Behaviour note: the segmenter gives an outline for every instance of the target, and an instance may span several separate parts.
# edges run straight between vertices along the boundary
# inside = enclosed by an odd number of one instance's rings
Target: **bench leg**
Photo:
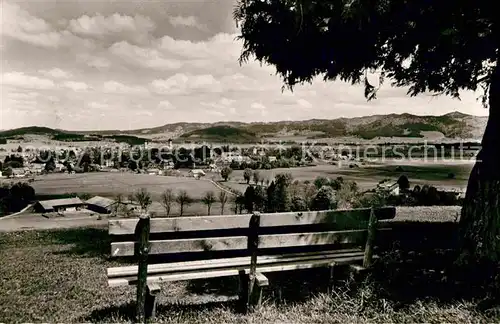
[[[255,283],[251,292],[249,289],[249,275],[243,270],[239,272],[240,291],[239,294],[239,300],[241,311],[244,313],[246,313],[253,310],[257,307],[261,307],[262,300],[263,288],[269,285],[269,280],[261,273],[256,273]]]
[[[247,274],[246,274],[244,270],[240,270],[239,273],[239,307],[241,312],[246,313],[248,310],[248,294],[249,278]]]
[[[256,276],[255,281],[255,285],[252,291],[252,295],[250,297],[250,304],[251,310],[255,309],[260,307],[262,303],[263,292],[264,288],[265,287],[269,286],[269,281],[267,277],[263,274],[261,273],[257,273]]]
[[[148,283],[147,287],[147,291],[145,305],[145,315],[147,319],[154,319],[156,315],[157,298],[156,298],[160,290],[160,288],[158,284],[152,283]]]
[[[330,294],[333,292],[334,288],[334,277],[335,263],[332,263],[328,265],[328,276],[327,293]]]

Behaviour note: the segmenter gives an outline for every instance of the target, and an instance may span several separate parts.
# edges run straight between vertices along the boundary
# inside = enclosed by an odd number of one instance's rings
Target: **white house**
[[[159,169],[151,168],[149,169],[147,169],[147,173],[150,175],[158,175],[160,174],[160,170]]]
[[[220,170],[217,166],[216,164],[210,164],[209,166],[209,170],[212,172],[220,172]]]
[[[114,161],[110,160],[104,160],[104,166],[107,167],[113,167],[114,165]]]
[[[40,174],[44,169],[44,165],[42,164],[37,164],[33,163],[35,164],[31,164],[29,168],[31,173]]]
[[[387,191],[392,195],[396,195],[396,196],[400,194],[400,190],[399,185],[397,182],[392,182],[391,180],[387,180],[378,184],[377,187],[379,189]]]
[[[241,162],[243,161],[243,157],[240,153],[236,152],[222,152],[221,157],[221,159],[225,162],[233,162],[231,161]]]
[[[65,168],[64,164],[60,163],[55,163],[55,171],[60,172],[62,172],[66,167]]]
[[[189,175],[195,177],[193,178],[199,179],[201,177],[206,175],[206,174],[203,170],[199,169],[193,169],[189,171]]]
[[[26,176],[26,170],[23,168],[12,168],[12,176],[16,178],[21,178]]]

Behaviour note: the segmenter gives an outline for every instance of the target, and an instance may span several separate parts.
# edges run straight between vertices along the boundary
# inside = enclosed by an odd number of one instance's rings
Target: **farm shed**
[[[51,212],[72,211],[76,211],[81,209],[85,207],[85,203],[78,198],[66,198],[64,199],[56,199],[52,200],[38,201],[34,206],[35,212]]]
[[[112,207],[116,202],[115,200],[108,198],[99,196],[95,196],[85,201],[87,208],[88,209],[99,213],[108,214],[112,212]]]

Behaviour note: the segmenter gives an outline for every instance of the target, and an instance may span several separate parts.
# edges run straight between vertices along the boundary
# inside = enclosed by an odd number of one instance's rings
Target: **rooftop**
[[[57,206],[74,205],[83,204],[83,203],[79,198],[75,197],[76,198],[68,198],[49,200],[39,201],[38,203],[45,209],[50,209]]]
[[[90,204],[98,206],[105,208],[110,206],[115,203],[115,200],[108,198],[99,196],[95,196],[85,201],[88,204]]]

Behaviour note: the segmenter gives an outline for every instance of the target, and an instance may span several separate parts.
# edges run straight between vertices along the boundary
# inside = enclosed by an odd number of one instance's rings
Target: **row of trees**
[[[236,205],[240,214],[244,209],[248,212],[256,211],[271,212],[303,211],[312,210],[322,210],[340,208],[357,208],[371,205],[370,200],[363,197],[355,182],[345,181],[340,177],[336,179],[331,179],[320,177],[311,182],[307,181],[302,182],[298,181],[294,181],[290,173],[277,174],[275,178],[267,187],[260,185],[256,182],[248,187],[243,195],[236,197]]]
[[[357,208],[370,207],[379,207],[387,205],[404,206],[455,205],[459,203],[456,194],[437,190],[435,187],[426,185],[422,187],[416,185],[412,191],[407,176],[401,176],[397,182],[401,190],[401,195],[394,195],[388,190],[380,188],[370,192],[361,192],[354,181],[347,181],[340,177],[333,179],[325,177],[318,177],[312,181],[294,181],[290,173],[277,174],[274,180],[268,186],[261,183],[258,171],[245,170],[244,177],[249,185],[244,193],[233,195],[229,194],[225,191],[221,191],[217,194],[213,191],[207,191],[200,200],[206,206],[208,215],[212,215],[212,208],[215,203],[220,203],[220,214],[224,214],[227,204],[231,203],[235,214],[246,212],[250,213],[254,211],[269,212],[278,212]],[[175,207],[178,207],[179,215],[183,216],[186,210],[195,200],[184,189],[177,192],[171,189],[167,189],[160,195],[160,202],[164,209],[167,216],[171,215]],[[151,196],[146,189],[141,189],[130,196],[129,200],[137,202],[144,211],[148,209],[152,202]],[[253,176],[253,184],[249,183]]]
[[[334,179],[319,176],[312,181],[294,181],[290,174],[278,174],[268,187],[259,185],[259,181],[254,181],[254,185],[250,185],[244,193],[235,199],[240,211],[245,210],[249,212],[255,210],[269,212],[304,211],[309,210],[320,210],[340,208],[344,209],[370,207],[380,207],[388,205],[401,206],[427,206],[444,205],[453,206],[461,204],[455,192],[440,191],[433,186],[425,185],[421,187],[417,185],[411,190],[408,178],[403,175],[398,180],[400,195],[393,195],[390,190],[379,188],[373,191],[363,192],[358,188],[356,182],[344,180],[341,176]],[[246,173],[245,180],[249,183],[250,173]]]
[[[190,196],[186,190],[180,190],[176,193],[171,189],[167,189],[160,195],[160,202],[166,212],[166,216],[170,216],[176,206],[178,207],[180,216],[184,216],[185,209],[196,201]],[[216,202],[220,203],[220,214],[224,214],[225,208],[229,200],[229,194],[225,191],[221,191],[216,195],[214,191],[207,191],[201,199],[201,202],[207,206],[207,211],[208,215],[211,215],[212,207]],[[148,210],[153,201],[150,193],[144,188],[142,188],[135,192],[128,197],[129,201],[137,203],[143,212]],[[125,202],[122,196],[118,195],[116,198],[115,209],[113,210],[114,214],[121,212],[127,213],[131,211],[126,209]]]
[[[191,205],[194,201],[185,190],[181,190],[178,194],[175,194],[172,189],[167,189],[162,193],[160,201],[168,217],[171,213],[172,209],[174,205],[179,205],[179,213],[181,217],[184,213],[185,207]],[[228,194],[224,191],[220,191],[217,196],[214,191],[207,191],[200,201],[207,206],[207,211],[208,215],[212,215],[211,214],[212,207],[214,203],[219,202],[221,206],[220,210],[220,214],[224,214],[224,210],[226,205],[228,201]]]
[[[463,204],[455,192],[448,192],[440,190],[433,186],[426,185],[420,186],[416,184],[412,190],[409,189],[396,196],[392,196],[388,195],[385,200],[388,205],[403,206],[436,206],[440,205],[449,206],[454,206]]]

